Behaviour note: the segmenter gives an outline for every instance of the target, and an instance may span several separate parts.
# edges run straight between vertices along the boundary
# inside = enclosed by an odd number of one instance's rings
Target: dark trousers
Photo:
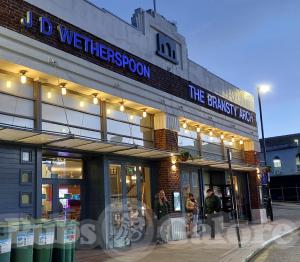
[[[215,223],[216,215],[214,214],[207,214],[206,223],[210,228],[211,238],[214,239],[215,237]]]

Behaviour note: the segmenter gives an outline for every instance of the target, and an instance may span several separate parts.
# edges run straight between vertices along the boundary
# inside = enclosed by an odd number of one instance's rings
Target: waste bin
[[[56,221],[56,228],[55,241],[53,251],[53,261],[58,262],[74,262],[75,260],[75,251],[76,235],[76,231],[78,223],[78,222],[71,220],[67,220],[69,221]]]
[[[52,262],[52,256],[54,240],[55,229],[55,225],[54,221],[43,219],[35,221],[34,240],[33,258],[33,262]]]
[[[17,228],[17,231],[12,233],[12,245],[11,258],[11,262],[32,262],[33,260],[33,254],[34,234],[34,230],[35,226],[33,225],[31,221],[25,220],[21,220],[17,222],[12,222],[10,225]]]
[[[11,253],[12,233],[16,231],[16,227],[14,227],[10,226],[7,222],[1,222],[0,225],[0,262],[10,262],[11,254]]]

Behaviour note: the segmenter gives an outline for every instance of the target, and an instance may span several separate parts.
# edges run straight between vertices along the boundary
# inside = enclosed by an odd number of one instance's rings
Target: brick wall
[[[249,172],[249,184],[250,194],[251,208],[253,209],[257,209],[261,208],[261,203],[260,198],[259,187],[261,184],[261,182],[257,175],[257,172],[255,171],[251,171],[253,172]],[[256,165],[258,166],[259,164],[259,155],[257,152],[253,151],[245,151],[245,160],[247,164]]]
[[[165,129],[154,130],[154,144],[155,148],[165,150],[178,152],[178,136],[176,131]]]
[[[176,164],[176,171],[171,170],[172,163],[171,161],[171,157],[159,160],[158,165],[158,190],[164,190],[167,198],[171,202],[169,203],[173,203],[173,191],[180,191],[180,173],[179,166],[180,165]],[[154,136],[155,138],[154,142],[155,148],[163,150],[167,150],[177,152],[178,150],[178,136],[176,131],[165,129],[155,130]],[[177,215],[173,212],[172,215],[173,216]],[[171,210],[173,211],[173,205]]]

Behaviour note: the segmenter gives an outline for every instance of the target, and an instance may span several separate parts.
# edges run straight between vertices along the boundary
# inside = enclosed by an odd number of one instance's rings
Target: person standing
[[[191,238],[193,233],[194,217],[195,214],[197,214],[197,209],[198,205],[196,200],[195,199],[193,194],[191,193],[189,193],[185,204],[186,214],[186,226],[187,238]]]
[[[155,200],[155,207],[154,207],[157,220],[157,243],[159,244],[168,242],[169,222],[169,216],[170,204],[167,198],[166,198],[164,190],[160,190],[156,199]]]
[[[221,210],[221,201],[219,197],[215,195],[213,190],[212,189],[208,189],[207,192],[207,197],[205,198],[204,205],[204,212],[206,217],[206,221],[207,223],[210,227],[211,235],[211,239],[215,239],[215,220],[218,216],[218,214]]]

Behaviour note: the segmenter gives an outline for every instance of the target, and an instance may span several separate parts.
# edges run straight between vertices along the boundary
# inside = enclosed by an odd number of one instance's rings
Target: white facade
[[[246,92],[237,88],[208,71],[188,58],[187,46],[184,37],[177,32],[176,26],[160,15],[140,9],[136,10],[133,20],[137,23],[137,28],[125,22],[104,9],[98,8],[86,1],[80,0],[67,0],[63,1],[53,0],[38,1],[33,0],[26,1],[36,6],[117,46],[137,56],[219,95],[249,110],[254,111],[254,101],[253,96]],[[224,116],[180,98],[175,97],[151,87],[113,72],[71,55],[12,32],[1,28],[2,35],[0,40],[2,53],[10,61],[53,75],[59,74],[61,78],[120,97],[154,108],[171,115],[188,119],[243,136],[256,142],[250,149],[259,150],[257,128],[228,117]],[[176,40],[179,63],[176,65],[156,55],[156,32],[161,32]],[[49,61],[49,56],[56,61],[57,67],[55,71]],[[3,46],[9,47],[10,55],[7,49],[3,50]]]

